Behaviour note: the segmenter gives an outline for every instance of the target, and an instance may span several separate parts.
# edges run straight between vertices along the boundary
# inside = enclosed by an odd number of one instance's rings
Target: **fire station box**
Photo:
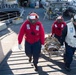
[[[21,18],[16,18],[14,19],[13,20],[13,24],[18,24],[23,22],[23,19]]]

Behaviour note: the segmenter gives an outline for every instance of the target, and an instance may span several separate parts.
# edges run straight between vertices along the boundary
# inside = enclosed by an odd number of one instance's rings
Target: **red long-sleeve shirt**
[[[52,25],[52,35],[62,36],[60,35],[62,35],[62,31],[63,29],[66,25],[66,23],[64,21],[60,23],[59,24],[56,20]]]
[[[43,24],[42,26],[41,22],[39,22],[39,21],[32,25],[27,19],[22,25],[20,29],[20,31],[18,37],[18,43],[21,44],[23,37],[24,35],[25,37],[24,36],[25,40],[31,44],[32,44],[40,40],[41,44],[44,44],[44,38],[45,34],[44,36],[45,32],[44,34]]]

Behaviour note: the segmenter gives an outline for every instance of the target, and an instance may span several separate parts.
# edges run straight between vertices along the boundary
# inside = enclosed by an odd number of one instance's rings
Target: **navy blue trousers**
[[[33,55],[33,63],[36,64],[38,63],[38,61],[41,51],[41,45],[40,41],[37,42],[33,44],[31,44],[26,41],[25,42],[25,52],[28,57],[32,57]]]
[[[74,48],[67,45],[69,44],[65,43],[65,49],[64,58],[65,66],[70,67],[71,61],[72,63],[74,53],[76,49],[76,48]]]

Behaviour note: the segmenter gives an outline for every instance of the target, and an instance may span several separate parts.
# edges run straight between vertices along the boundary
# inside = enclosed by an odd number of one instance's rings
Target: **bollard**
[[[0,42],[0,63],[3,61],[4,57],[3,48],[2,50],[1,39]]]

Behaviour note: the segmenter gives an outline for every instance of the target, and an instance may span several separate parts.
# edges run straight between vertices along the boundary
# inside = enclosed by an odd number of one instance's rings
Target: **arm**
[[[67,34],[67,24],[62,31],[61,42],[61,44],[62,46],[64,41],[65,43],[65,38]]]
[[[54,23],[52,26],[52,34],[50,35],[54,35],[55,31],[54,27]]]
[[[18,44],[21,44],[23,37],[25,33],[25,23],[23,23],[20,29],[18,36]]]
[[[45,35],[44,29],[42,24],[41,23],[40,32],[40,40],[42,45],[44,45]]]
[[[66,22],[64,22],[64,28],[66,26]]]

